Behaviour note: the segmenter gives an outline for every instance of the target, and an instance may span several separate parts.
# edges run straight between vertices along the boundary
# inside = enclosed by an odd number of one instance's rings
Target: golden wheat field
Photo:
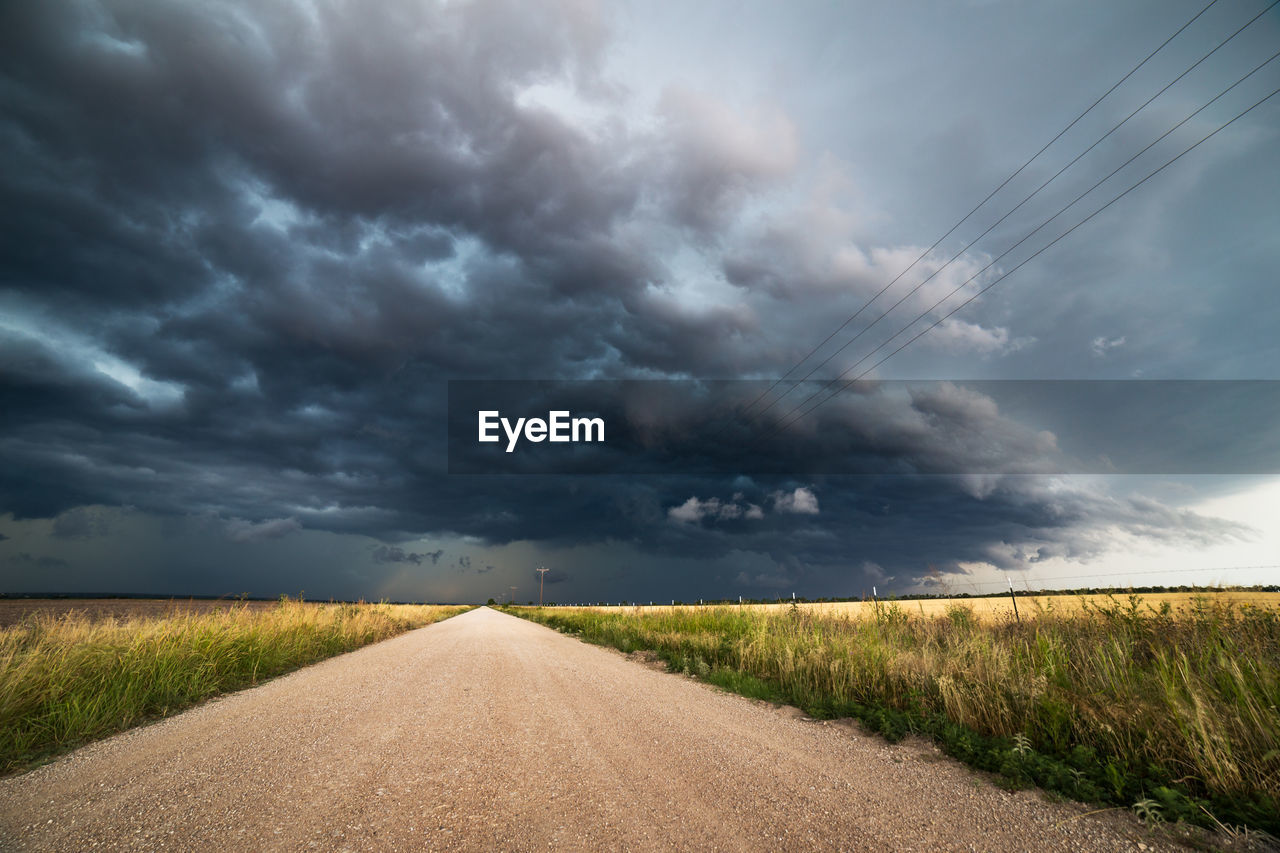
[[[170,599],[100,598],[86,599],[64,598],[49,599],[33,598],[0,599],[0,628],[19,624],[33,617],[70,617],[92,621],[155,618],[235,610],[254,611],[269,611],[278,607],[279,601],[243,600],[233,598],[217,599]]]
[[[1183,613],[1194,608],[1197,601],[1280,610],[1280,592],[1232,591],[1198,591],[1194,592],[1143,593],[1135,595],[1143,613],[1158,612],[1166,601],[1175,613]],[[1014,606],[1008,595],[997,598],[942,598],[893,601],[880,600],[878,607],[899,607],[906,613],[929,618],[946,615],[948,609],[957,606],[968,609],[981,620],[996,622],[1014,619]],[[1062,594],[1050,595],[1017,594],[1017,605],[1019,618],[1034,618],[1041,613],[1068,615],[1091,609],[1121,607],[1126,609],[1131,606],[1128,593],[1079,595]],[[873,615],[877,604],[871,601],[849,602],[802,602],[795,606],[814,614],[857,617]],[[631,611],[652,612],[695,609],[701,605],[677,605],[601,606],[594,608],[604,611]],[[738,605],[745,609],[766,612],[791,608],[791,602]]]

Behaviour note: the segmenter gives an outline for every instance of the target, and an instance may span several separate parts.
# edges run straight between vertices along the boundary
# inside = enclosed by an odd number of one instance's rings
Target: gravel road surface
[[[1124,811],[1087,815],[1084,805],[1048,802],[1036,791],[1002,792],[923,743],[889,745],[847,723],[807,721],[799,712],[737,697],[485,607],[323,663],[79,750],[32,772],[0,781],[0,848],[20,850],[706,850],[1167,850]]]

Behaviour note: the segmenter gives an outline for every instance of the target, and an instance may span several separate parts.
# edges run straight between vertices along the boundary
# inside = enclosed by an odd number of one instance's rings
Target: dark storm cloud
[[[423,555],[412,552],[407,552],[398,547],[390,546],[377,546],[371,554],[375,562],[386,563],[410,563],[421,566]]]
[[[286,5],[267,12],[218,5],[134,9],[83,4],[71,20],[51,9],[12,10],[4,68],[17,108],[4,128],[22,142],[5,174],[5,193],[25,212],[6,228],[7,282],[32,314],[39,304],[80,343],[19,333],[9,344],[32,352],[8,357],[11,427],[4,448],[15,472],[3,499],[21,518],[91,502],[214,511],[234,518],[227,533],[237,540],[279,535],[301,524],[339,530],[421,530],[425,516],[445,530],[489,523],[494,509],[454,522],[456,495],[422,496],[421,477],[437,473],[431,429],[440,416],[439,377],[520,369],[554,376],[617,353],[597,333],[644,307],[647,261],[615,247],[610,224],[632,207],[645,181],[619,165],[608,144],[594,144],[550,115],[516,105],[513,86],[559,72],[589,78],[600,35],[589,10],[550,15],[484,5],[453,10],[446,25],[432,26],[435,16],[392,10],[361,27]],[[167,410],[96,366],[99,351],[119,356],[151,380],[180,390],[181,405]],[[621,349],[657,352],[691,326],[685,318],[655,317],[664,339]],[[388,490],[410,492],[404,501],[388,501]]]
[[[514,363],[532,375],[559,375],[621,358],[620,368],[688,369],[692,355],[714,367],[715,351],[698,343],[743,329],[744,318],[727,309],[688,313],[651,288],[671,275],[653,261],[655,245],[635,225],[676,207],[690,222],[722,216],[724,205],[783,173],[796,154],[784,117],[736,118],[716,101],[687,94],[667,99],[664,132],[655,138],[618,129],[596,139],[517,97],[521,87],[564,76],[588,92],[605,86],[595,75],[605,32],[590,5],[536,11],[523,5],[385,6],[354,25],[338,11],[283,4],[265,10],[228,4],[130,7],[85,5],[9,9],[4,70],[14,108],[5,127],[15,144],[6,177],[8,285],[59,307],[60,314],[154,377],[209,387],[254,369],[269,384],[284,361],[323,380],[335,355],[356,372],[419,361],[452,373],[506,373]],[[97,315],[101,305],[129,311]]]
[[[423,565],[424,560],[430,560],[431,565],[436,565],[443,554],[443,549],[424,553],[406,551],[398,546],[381,545],[374,548],[372,555],[374,561],[380,563],[410,563],[414,565]]]
[[[1237,530],[1159,505],[999,478],[738,479],[718,476],[469,479],[444,477],[445,378],[651,376],[770,374],[790,366],[847,298],[873,293],[914,250],[851,247],[832,207],[805,203],[745,228],[752,203],[791,180],[806,155],[798,127],[776,103],[743,108],[688,86],[665,90],[647,124],[626,122],[627,96],[604,73],[610,25],[592,3],[387,3],[364,7],[295,3],[84,3],[8,3],[0,12],[0,284],[1,508],[23,518],[54,518],[53,536],[74,540],[103,534],[87,504],[213,517],[231,543],[263,543],[305,530],[368,534],[393,543],[431,534],[470,537],[486,543],[615,543],[660,556],[717,558],[741,550],[768,556],[775,572],[752,571],[761,586],[870,563],[890,571],[984,559],[1002,564],[1098,551],[1108,525],[1182,539],[1233,535]],[[1026,463],[1046,451],[1039,431],[1000,414],[979,396],[939,393],[852,416],[847,402],[829,406],[816,421],[837,442],[855,438],[879,458],[955,461],[992,451]],[[539,85],[564,86],[608,118],[586,127],[526,96]],[[1018,339],[996,324],[953,327],[953,342],[981,352],[1010,352]],[[375,563],[437,564],[441,555],[384,543],[371,552]],[[691,253],[738,298],[710,298],[686,285],[703,273],[680,266]],[[977,268],[966,257],[943,277],[950,284]]]

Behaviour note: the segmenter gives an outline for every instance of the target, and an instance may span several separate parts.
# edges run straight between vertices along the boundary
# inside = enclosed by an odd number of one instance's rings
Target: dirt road
[[[1004,793],[922,744],[891,746],[848,725],[807,721],[797,712],[739,698],[492,610],[481,609],[317,665],[88,747],[25,775],[0,780],[0,848],[24,850],[535,850],[1117,850],[1162,849],[1128,814],[1083,815],[1085,806],[1047,803],[1038,792]]]

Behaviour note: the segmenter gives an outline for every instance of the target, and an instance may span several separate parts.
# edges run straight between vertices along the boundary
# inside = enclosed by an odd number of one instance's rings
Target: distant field
[[[145,618],[166,616],[181,613],[204,613],[240,607],[253,611],[269,610],[277,606],[277,601],[243,601],[236,599],[175,599],[49,598],[0,599],[0,628],[18,624],[30,616],[59,616],[70,615],[96,620],[107,618]]]
[[[1174,613],[1185,613],[1195,608],[1197,598],[1203,601],[1280,610],[1280,592],[1214,591],[1143,593],[1138,595],[1144,613],[1158,612],[1164,602],[1168,602]],[[1013,603],[1007,595],[999,598],[949,598],[906,600],[880,600],[880,608],[895,606],[915,616],[935,617],[947,615],[949,609],[958,606],[969,610],[978,618],[990,621],[1001,621],[1014,618]],[[1119,604],[1128,607],[1128,594],[1100,595],[1041,595],[1017,594],[1018,612],[1022,619],[1048,613],[1069,615],[1081,612],[1084,608],[1106,608]],[[797,603],[797,608],[814,615],[859,617],[875,615],[876,603],[866,602]],[[790,602],[740,605],[744,609],[767,613],[790,609]],[[654,612],[697,609],[700,605],[639,605],[640,612]],[[637,611],[637,606],[604,606],[591,608],[607,612]]]

